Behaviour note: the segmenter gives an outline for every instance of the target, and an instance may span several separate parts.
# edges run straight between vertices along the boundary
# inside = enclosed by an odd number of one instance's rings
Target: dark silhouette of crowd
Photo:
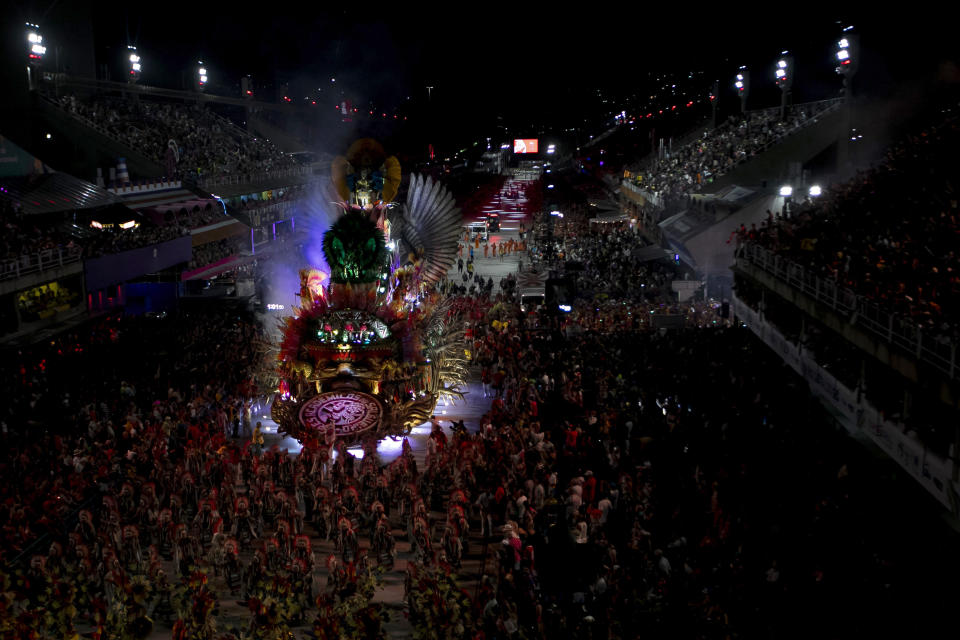
[[[244,238],[240,237],[233,237],[201,245],[193,248],[192,259],[188,266],[189,269],[195,269],[241,253],[247,246]]]
[[[63,215],[54,216],[44,215],[34,217],[23,215],[18,208],[4,201],[0,218],[4,231],[2,241],[2,273],[12,278],[20,270],[57,264],[59,251],[65,257],[94,258],[130,250],[179,238],[190,234],[190,230],[226,218],[226,214],[212,207],[176,214],[159,226],[143,218],[134,228],[122,229],[115,225],[104,229],[85,228],[79,229],[71,224]],[[190,268],[196,268],[239,253],[245,248],[243,239],[232,238],[194,247]]]
[[[446,285],[451,314],[467,321],[467,351],[491,408],[476,424],[431,422],[422,454],[403,440],[393,461],[381,460],[374,442],[365,442],[362,459],[337,442],[312,442],[295,454],[265,446],[260,400],[275,387],[262,375],[271,354],[259,323],[245,313],[226,309],[182,311],[165,320],[112,316],[33,347],[7,353],[1,381],[8,401],[0,409],[4,454],[0,460],[0,631],[15,638],[70,638],[81,631],[106,637],[170,627],[173,638],[383,638],[392,613],[374,596],[388,578],[402,579],[408,619],[416,638],[516,639],[810,637],[825,630],[840,638],[926,632],[944,613],[957,588],[928,578],[933,563],[947,573],[957,566],[956,546],[900,481],[892,480],[854,443],[836,433],[803,382],[745,328],[721,322],[712,307],[674,308],[693,320],[672,331],[633,319],[665,307],[672,270],[629,259],[640,240],[629,230],[583,231],[569,242],[585,268],[570,312],[523,310],[510,290],[467,295]],[[623,270],[628,282],[602,286],[596,273]],[[661,293],[636,292],[632,283],[656,284]]]
[[[270,171],[296,167],[297,163],[266,139],[252,136],[205,106],[154,102],[145,100],[131,101],[107,99],[103,97],[67,95],[59,99],[59,105],[73,115],[106,130],[108,134],[146,155],[164,167],[167,177],[205,177]]]
[[[80,229],[73,225],[69,213],[25,215],[19,207],[3,200],[0,218],[4,232],[0,247],[3,271],[10,274],[15,273],[18,265],[21,270],[37,266],[42,263],[51,264],[57,260],[57,251],[66,256],[98,257],[170,240],[189,234],[189,228],[178,224],[158,226],[144,220],[131,229],[122,229],[117,226],[103,229],[84,228]],[[88,217],[97,217],[95,212]],[[131,211],[131,219],[136,216]]]
[[[771,109],[732,116],[715,128],[706,131],[697,139],[671,151],[665,159],[651,161],[646,167],[636,168],[634,184],[658,196],[665,205],[688,194],[698,192],[705,185],[813,122],[827,110],[839,106],[834,102],[827,102],[797,105],[788,110],[785,119],[781,120],[779,109]]]
[[[739,231],[744,241],[757,243],[800,265],[813,274],[832,281],[895,314],[909,318],[933,334],[956,338],[958,327],[960,271],[956,241],[960,228],[960,212],[956,193],[958,164],[954,148],[960,138],[957,119],[941,117],[890,146],[882,161],[868,170],[859,171],[851,180],[829,187],[822,196],[799,206],[788,216],[771,220],[757,229]]]

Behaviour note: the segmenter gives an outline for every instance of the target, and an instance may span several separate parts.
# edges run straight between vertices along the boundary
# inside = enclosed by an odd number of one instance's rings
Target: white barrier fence
[[[776,327],[768,322],[757,312],[733,295],[732,306],[735,315],[792,368],[807,380],[813,393],[825,404],[833,409],[839,423],[853,435],[868,438],[897,463],[954,515],[958,515],[958,490],[953,481],[953,463],[927,450],[922,442],[905,434],[901,428],[885,419],[880,412],[854,390],[849,389],[815,361],[810,354],[787,340]]]

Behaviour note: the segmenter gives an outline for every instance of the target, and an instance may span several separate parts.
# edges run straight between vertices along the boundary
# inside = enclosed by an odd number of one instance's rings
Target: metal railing
[[[21,256],[0,261],[0,281],[17,279],[23,276],[42,272],[46,270],[64,266],[81,261],[82,251],[79,247],[63,248],[49,249],[21,255]]]
[[[801,110],[811,110],[814,112],[809,117],[818,115],[826,111],[836,105],[842,104],[843,98],[831,98],[829,99],[789,105],[785,109],[788,115]],[[781,106],[759,109],[753,109],[746,112],[751,117],[764,115],[779,116]]]
[[[782,143],[785,139],[817,122],[818,118],[838,108],[843,103],[841,98],[832,99],[793,105],[788,108],[788,113],[803,110],[811,111],[804,120],[793,123],[788,127],[781,130],[776,138],[753,150],[750,155],[743,155],[737,156],[733,164],[716,173],[711,174],[711,178],[719,178],[771,148]],[[645,164],[637,168],[633,173],[649,173],[657,163],[657,158],[650,160],[645,160]],[[675,145],[679,149],[700,139],[703,135],[699,130],[689,135],[685,142]],[[767,113],[779,113],[779,107],[769,109],[752,111],[748,112],[752,119]],[[662,198],[658,192],[643,191],[638,187],[634,191],[651,194],[654,198]],[[638,185],[625,178],[621,183],[631,188]],[[691,192],[698,190],[699,186],[692,185]]]
[[[198,187],[209,189],[217,186],[247,184],[261,184],[271,180],[313,175],[313,166],[302,166],[270,171],[240,173],[236,173],[205,178],[201,178],[195,181]]]
[[[251,227],[257,227],[265,222],[269,222],[280,219],[295,208],[300,203],[294,199],[255,207],[245,208],[237,208],[236,211],[241,214],[245,215],[249,218]]]
[[[811,273],[802,266],[760,246],[748,244],[739,248],[736,255],[738,264],[743,261],[769,274],[837,312],[849,317],[851,324],[855,324],[884,342],[910,354],[917,359],[933,367],[951,379],[957,378],[956,345],[953,339],[928,333],[923,326],[904,316],[887,311],[875,303],[832,281]]]
[[[207,188],[225,185],[246,184],[256,184],[279,178],[286,178],[312,174],[315,168],[311,165],[305,165],[269,171],[232,173],[198,178],[189,174],[183,177],[183,181],[191,181],[199,187]],[[107,138],[120,145],[136,149],[137,144],[135,140],[121,136],[81,113],[70,110],[65,104],[48,96],[40,94],[42,99],[51,106],[57,109]],[[214,118],[220,121],[222,127],[232,127],[236,134],[251,139],[255,137],[228,120],[216,114],[212,114]],[[149,161],[162,165],[162,160],[145,155]]]

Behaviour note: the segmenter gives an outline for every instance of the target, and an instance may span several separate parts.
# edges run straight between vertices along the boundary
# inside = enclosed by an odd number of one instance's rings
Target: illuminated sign
[[[379,426],[382,412],[380,404],[374,397],[364,393],[352,391],[335,391],[321,394],[312,398],[305,403],[299,414],[300,422],[307,428],[325,432],[332,428],[336,437],[358,434]]]
[[[538,139],[514,139],[514,153],[526,154],[527,153],[538,153]]]

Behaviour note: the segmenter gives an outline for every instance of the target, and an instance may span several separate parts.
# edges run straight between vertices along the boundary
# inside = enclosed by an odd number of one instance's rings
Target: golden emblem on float
[[[321,432],[325,439],[329,436],[328,431],[333,430],[334,437],[354,436],[378,427],[382,416],[381,406],[376,398],[368,394],[352,391],[334,391],[317,395],[309,399],[300,410],[299,419],[304,427]]]

